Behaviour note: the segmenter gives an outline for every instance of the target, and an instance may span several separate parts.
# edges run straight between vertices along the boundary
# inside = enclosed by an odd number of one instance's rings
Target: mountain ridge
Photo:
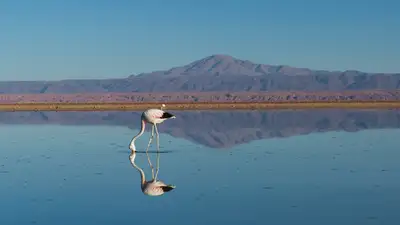
[[[189,64],[178,66],[172,67],[171,69],[165,70],[160,70],[149,72],[141,73],[137,75],[131,75],[128,77],[132,78],[136,76],[141,76],[164,73],[164,75],[168,75],[175,72],[182,73],[192,73],[196,72],[205,73],[209,73],[213,74],[217,73],[222,74],[227,73],[231,73],[244,74],[253,73],[253,75],[267,75],[273,73],[281,73],[291,75],[309,75],[313,72],[328,73],[351,73],[374,74],[398,74],[396,73],[375,73],[365,72],[360,70],[350,69],[342,71],[340,70],[319,70],[310,68],[300,67],[294,67],[289,65],[281,64],[276,64],[254,63],[253,61],[240,59],[226,54],[214,54],[191,62],[187,63]],[[233,64],[237,66],[235,68],[231,68],[231,70],[218,71],[224,66],[228,66]],[[198,68],[200,70],[191,70],[194,68]],[[212,66],[208,66],[211,62]],[[218,67],[214,67],[217,65],[218,63]]]

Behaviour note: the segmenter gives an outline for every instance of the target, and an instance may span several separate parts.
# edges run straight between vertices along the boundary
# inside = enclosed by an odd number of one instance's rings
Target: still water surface
[[[159,179],[166,183],[176,185],[175,189],[159,197],[150,197],[143,194],[140,187],[140,175],[130,162],[128,144],[140,127],[140,112],[30,112],[0,113],[1,131],[0,172],[0,204],[1,210],[0,225],[21,225],[28,224],[59,225],[84,224],[88,225],[117,224],[209,224],[298,224],[311,225],[399,224],[400,192],[400,129],[400,111],[394,110],[365,111],[331,110],[291,111],[280,111],[194,112],[173,112],[178,118],[159,125],[161,146]],[[138,150],[134,162],[146,172],[146,181],[152,178],[145,151],[150,133],[146,132],[136,143]],[[156,146],[154,141],[149,154],[154,166],[156,162]]]

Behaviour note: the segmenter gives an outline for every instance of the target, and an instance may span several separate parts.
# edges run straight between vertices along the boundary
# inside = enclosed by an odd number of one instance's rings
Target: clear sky
[[[131,74],[171,68],[214,54],[226,54],[258,63],[273,64],[280,64],[317,69],[339,70],[354,69],[370,72],[400,72],[400,1],[394,0],[277,0],[273,1],[239,0],[169,0],[114,0],[0,0],[0,80],[51,80],[71,78],[90,78],[125,77]]]

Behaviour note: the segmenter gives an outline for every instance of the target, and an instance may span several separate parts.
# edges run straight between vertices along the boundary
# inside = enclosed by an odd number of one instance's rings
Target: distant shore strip
[[[136,111],[145,110],[151,108],[160,108],[162,104],[165,104],[167,110],[244,110],[289,109],[332,108],[362,108],[366,109],[371,108],[400,108],[400,101],[362,101],[358,102],[350,101],[326,102],[217,102],[206,102],[184,103],[170,102],[128,103],[100,103],[90,102],[92,103],[30,103],[0,104],[0,111],[80,111]]]

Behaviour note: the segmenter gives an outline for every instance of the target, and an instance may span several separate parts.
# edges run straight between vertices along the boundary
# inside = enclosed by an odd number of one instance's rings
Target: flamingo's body
[[[167,185],[163,182],[161,181],[153,180],[149,182],[145,182],[142,186],[142,192],[147,195],[152,196],[158,196],[170,191],[176,188],[172,185]]]
[[[155,125],[163,122],[168,119],[173,118],[175,118],[175,116],[171,114],[160,109],[148,109],[142,113],[141,119],[148,123]]]

